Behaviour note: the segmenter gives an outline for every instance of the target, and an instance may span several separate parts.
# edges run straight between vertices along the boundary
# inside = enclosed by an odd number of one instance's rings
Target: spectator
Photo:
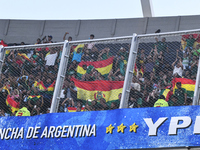
[[[28,103],[27,101],[29,108],[29,109],[31,112],[31,116],[38,115],[40,115],[42,112],[42,108],[44,104],[43,96],[39,96],[41,97],[37,100],[36,101],[32,100],[28,100]]]
[[[155,60],[154,58],[154,61],[152,57],[148,57],[150,58],[147,58],[147,62],[145,64],[144,68],[145,76],[147,76],[152,72],[154,71]]]
[[[139,94],[136,90],[131,90],[130,94],[130,98],[128,104],[128,108],[140,108],[142,105],[142,99]]]
[[[166,38],[164,37],[163,36],[162,41],[159,41],[158,38],[155,38],[156,40],[155,48],[156,46],[159,54],[161,50],[165,56],[166,52],[169,53],[168,48],[168,46],[166,42]]]
[[[178,99],[177,104],[180,106],[185,104],[187,99],[187,94],[186,89],[182,88],[181,86],[181,82],[177,82],[176,85],[178,89],[175,89],[175,93],[174,94]]]
[[[179,106],[178,102],[177,104],[178,100],[178,99],[179,98],[174,95],[172,96],[171,97],[168,103],[169,103],[169,106]]]
[[[103,98],[101,98],[100,101],[99,106],[100,110],[109,110],[109,108],[108,104],[107,104],[105,99]]]
[[[193,52],[193,55],[198,56],[200,55],[200,45],[198,44],[197,43],[196,48],[194,48],[192,52]]]
[[[27,103],[23,103],[25,102],[21,103],[20,107],[21,108],[17,111],[16,116],[30,116],[30,111],[27,109],[28,107]]]
[[[3,87],[1,88],[0,89],[0,109],[4,111],[5,112],[9,112],[9,109],[7,105],[6,106],[6,101],[8,93],[8,91],[2,88],[5,88]]]
[[[182,62],[183,68],[184,70],[189,68],[189,59],[191,54],[189,50],[189,55],[186,53],[183,54]]]
[[[93,48],[92,48],[90,53],[91,61],[97,61],[99,53],[98,50],[94,45]]]
[[[112,110],[117,109],[119,108],[118,104],[116,102],[112,102],[111,105],[110,109]]]
[[[50,35],[48,35],[48,39],[47,43],[53,43],[52,39],[54,38]]]
[[[72,80],[69,85],[70,87],[69,86],[70,90],[71,96],[74,101],[78,100],[77,99],[77,88],[75,86],[74,82]]]
[[[195,79],[197,74],[198,66],[199,60],[197,58],[197,60],[193,62],[190,69],[192,70],[191,75],[192,73],[191,79]]]
[[[86,104],[86,108],[85,106],[86,110],[91,111],[95,111],[100,109],[98,104],[97,101],[98,100],[87,100]],[[89,103],[90,101],[91,105],[89,105]]]
[[[81,62],[81,58],[83,54],[82,50],[80,49],[82,48],[78,48],[76,53],[76,51],[73,52],[73,54],[72,63],[75,59],[78,63]]]
[[[41,42],[42,42],[40,38],[38,38],[36,43],[34,44],[41,44]]]
[[[50,108],[48,108],[46,112],[46,114],[50,113]]]
[[[126,61],[124,56],[122,54],[119,59],[118,57],[117,60],[115,64],[115,68],[119,68],[118,69],[115,74],[117,75],[117,71],[118,72],[123,76],[125,76],[125,72],[127,61]]]
[[[184,78],[191,79],[191,71],[190,70],[186,70],[185,73]]]
[[[169,103],[165,101],[165,98],[162,94],[159,99],[155,102],[154,107],[165,107],[170,106],[167,104]]]
[[[75,107],[75,104],[73,98],[66,98],[62,103],[60,107],[60,112],[67,112],[67,108],[70,107]]]
[[[121,47],[117,54],[120,57],[121,55],[124,56],[125,60],[128,61],[128,54],[126,50],[124,47]],[[143,52],[143,51],[142,51]],[[142,54],[143,54],[143,53]]]
[[[153,90],[153,91],[149,93],[149,95],[146,100],[147,104],[147,106],[152,107],[154,107],[155,102],[159,99],[157,98],[159,98],[157,89],[155,90]]]
[[[185,50],[188,48],[190,48],[191,51],[193,48],[194,43],[199,37],[199,33],[198,35],[195,39],[192,34],[190,34],[188,39],[186,39],[187,44],[186,45]]]
[[[65,32],[64,36],[63,37],[63,41],[67,40],[66,39],[66,35],[70,33],[69,32]],[[70,35],[68,38],[68,41],[72,41],[72,37]]]
[[[107,48],[102,49],[98,57],[98,60],[105,60],[109,58],[110,56],[111,58],[110,48],[106,47]]]
[[[179,61],[178,60],[177,57],[175,61],[174,61],[172,65],[173,71],[173,76],[176,77],[182,77],[183,70],[183,66],[180,58]],[[177,62],[178,61],[178,62],[176,66],[175,63]]]
[[[50,48],[50,54],[46,55],[45,60],[46,62],[45,67],[46,65],[46,70],[49,69],[49,70],[53,70],[53,67],[55,64],[56,59],[58,55],[54,48]]]
[[[78,64],[76,60],[73,60],[68,69],[68,74],[72,75],[76,73],[76,71]]]
[[[186,105],[192,105],[193,101],[191,98],[187,98],[186,103]]]
[[[86,49],[85,53],[83,54],[81,60],[84,61],[91,61],[92,60],[91,56],[89,52],[89,49]]]
[[[87,49],[91,50],[94,46],[96,44],[92,42],[93,43],[89,43],[87,46]],[[94,39],[95,36],[92,34],[90,36],[91,41],[93,39]]]

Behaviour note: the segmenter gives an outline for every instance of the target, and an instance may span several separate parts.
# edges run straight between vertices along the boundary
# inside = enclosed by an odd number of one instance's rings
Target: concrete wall
[[[53,35],[53,41],[58,42],[63,41],[63,36],[66,31],[70,33],[67,37],[72,36],[74,40],[81,40],[88,39],[90,34],[94,34],[96,39],[97,38],[115,37],[122,36],[126,36],[131,35],[134,33],[141,34],[154,33],[157,29],[161,29],[161,32],[179,31],[182,30],[196,29],[200,28],[200,15],[196,16],[188,16],[166,17],[140,18],[126,19],[89,20],[0,20],[0,39],[2,39],[8,43],[19,43],[23,41],[29,44],[35,44],[37,37],[41,38],[46,35]]]

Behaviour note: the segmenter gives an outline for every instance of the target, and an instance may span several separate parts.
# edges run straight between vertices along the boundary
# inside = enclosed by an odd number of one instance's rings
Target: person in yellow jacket
[[[169,103],[165,101],[165,96],[163,95],[161,95],[159,99],[154,103],[154,107],[165,107],[170,106],[167,104]]]
[[[27,105],[25,103],[21,105],[21,109],[18,110],[15,116],[30,116],[30,112],[27,108]]]

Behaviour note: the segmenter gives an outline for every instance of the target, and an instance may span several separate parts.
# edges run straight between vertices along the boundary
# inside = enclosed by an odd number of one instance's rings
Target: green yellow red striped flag
[[[76,112],[77,110],[77,108],[75,107],[67,107],[68,112]],[[85,107],[83,107],[82,106],[81,111],[84,111]]]
[[[188,98],[189,97],[193,97],[194,95],[195,85],[196,81],[194,80],[189,79],[185,78],[175,78],[172,80],[173,90],[173,94],[175,91],[175,89],[177,89],[176,83],[179,82],[181,82],[182,87],[181,85],[181,87],[186,89],[187,93]]]
[[[78,76],[81,76],[86,73],[86,70],[83,69],[83,65],[86,65],[88,68],[88,66],[92,66],[102,74],[100,75],[104,75],[109,74],[110,70],[111,70],[113,65],[113,61],[114,57],[111,57],[105,60],[92,62],[88,61],[84,62],[85,61],[80,62],[77,68],[77,72]]]
[[[74,52],[75,50],[77,53],[78,48],[81,48],[81,51],[84,47],[84,44],[80,44],[78,45],[74,48]]]
[[[94,100],[99,100],[102,98],[104,98],[109,104],[114,101],[118,100],[118,95],[122,92],[124,81],[109,81],[105,80],[91,81],[80,81],[74,78],[72,78],[72,81],[74,81],[75,85],[77,88],[77,98],[81,100],[89,100],[87,99]]]
[[[170,97],[173,95],[173,91],[171,90],[171,86],[166,87],[165,89],[161,90],[160,95],[164,95],[165,96],[165,100],[168,101],[169,101]]]
[[[47,88],[47,91],[54,91],[55,81]]]
[[[14,113],[14,112],[19,110],[20,103],[18,102],[17,102],[10,97],[10,95],[8,95],[6,101],[7,106],[9,107],[12,113]]]
[[[32,95],[28,96],[27,100],[31,100],[36,102],[39,98],[40,100],[41,95]]]
[[[18,55],[27,60],[30,62],[31,62],[31,61],[28,56],[24,53],[18,53]]]
[[[8,88],[7,87],[7,86],[4,86],[3,88],[5,91],[6,89],[9,95],[10,95],[10,92]],[[8,85],[9,88],[11,86],[9,85]]]
[[[40,88],[39,89],[42,91],[54,91],[55,81],[48,87],[45,87],[44,83],[43,82],[43,81],[38,82],[36,81],[35,80],[34,87]]]

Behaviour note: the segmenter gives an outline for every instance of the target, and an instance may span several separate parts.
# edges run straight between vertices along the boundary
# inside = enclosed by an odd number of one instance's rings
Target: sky
[[[1,4],[0,15],[0,19],[19,19],[42,20],[74,20],[81,19],[79,20],[92,19],[97,19],[132,18],[142,18],[143,16],[140,0],[0,0]],[[200,0],[152,0],[152,6],[154,14],[154,17],[171,16],[199,15],[200,15]]]

